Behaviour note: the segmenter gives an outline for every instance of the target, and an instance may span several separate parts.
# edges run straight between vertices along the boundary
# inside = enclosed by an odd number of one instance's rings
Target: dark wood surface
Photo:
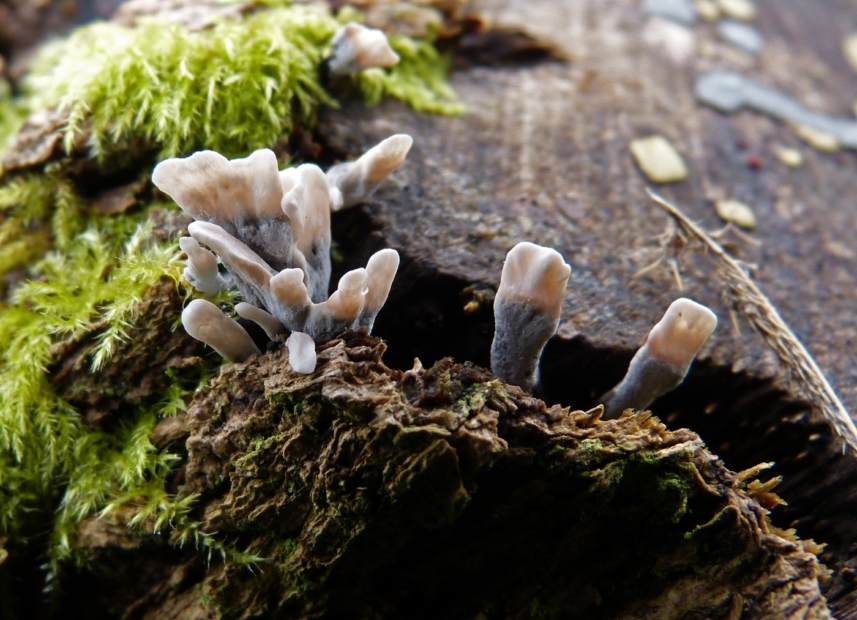
[[[390,339],[391,362],[405,365],[416,354],[427,363],[445,354],[486,363],[492,328],[490,290],[497,285],[505,252],[522,239],[558,248],[573,268],[558,336],[548,347],[543,368],[548,399],[583,408],[621,378],[632,354],[672,300],[685,295],[714,308],[721,322],[684,387],[652,408],[670,423],[696,429],[734,470],[768,459],[778,462],[770,475],[786,475],[781,491],[791,505],[774,513],[776,522],[829,545],[823,557],[836,571],[829,593],[840,617],[857,617],[848,559],[854,558],[857,468],[789,383],[775,357],[745,321],[733,318],[709,257],[687,253],[683,262],[681,292],[667,268],[636,279],[633,274],[659,257],[659,240],[668,219],[645,195],[647,183],[630,156],[628,141],[658,132],[669,138],[685,158],[690,172],[688,180],[657,189],[710,232],[723,226],[714,209],[715,198],[734,198],[751,206],[758,221],[753,243],[728,232],[724,238],[741,258],[754,265],[757,283],[813,355],[850,411],[857,411],[857,155],[853,152],[821,153],[801,141],[790,128],[748,110],[726,116],[696,103],[692,90],[696,77],[711,69],[730,69],[792,96],[812,109],[847,117],[857,97],[857,78],[840,51],[843,36],[857,29],[857,4],[843,0],[758,2],[757,27],[766,43],[755,59],[719,41],[714,24],[700,22],[685,36],[693,40],[683,56],[662,38],[665,27],[647,19],[635,1],[484,0],[478,7],[496,25],[523,31],[553,46],[564,61],[459,68],[452,80],[469,111],[459,118],[418,116],[393,103],[367,112],[355,107],[325,117],[322,134],[336,147],[353,153],[394,132],[406,131],[416,138],[409,162],[381,192],[375,204],[335,217],[335,238],[361,262],[359,247],[390,244],[404,253],[403,272],[376,330]],[[798,147],[805,161],[799,169],[788,168],[774,157],[778,146]],[[752,155],[762,160],[760,169],[747,164]]]

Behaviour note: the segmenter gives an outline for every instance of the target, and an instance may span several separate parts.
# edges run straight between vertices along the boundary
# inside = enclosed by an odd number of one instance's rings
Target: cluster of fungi
[[[325,172],[312,163],[279,170],[276,155],[269,149],[257,150],[247,158],[230,160],[213,151],[200,151],[186,158],[162,161],[151,176],[155,185],[194,218],[180,244],[189,261],[183,277],[206,296],[237,288],[244,300],[234,308],[239,317],[257,323],[272,341],[285,333],[291,367],[298,373],[313,373],[316,365],[315,346],[350,329],[372,330],[376,316],[385,303],[399,265],[399,254],[391,248],[374,253],[365,267],[344,273],[333,293],[328,295],[331,273],[330,212],[357,205],[367,199],[387,176],[403,164],[413,142],[410,136],[397,133],[378,144],[355,161],[337,164]],[[539,361],[546,343],[556,332],[570,269],[558,251],[523,241],[508,251],[494,303],[495,332],[491,350],[491,370],[497,377],[531,392],[539,383]],[[617,417],[627,409],[639,410],[681,383],[697,353],[716,327],[717,317],[707,308],[683,297],[673,302],[633,359],[624,380],[601,398],[606,418]],[[187,332],[235,363],[262,353],[246,330],[211,301],[196,299],[184,309],[181,320]],[[333,53],[327,63],[333,73],[348,74],[374,66],[390,66],[399,61],[382,32],[351,23],[342,27],[331,40]]]

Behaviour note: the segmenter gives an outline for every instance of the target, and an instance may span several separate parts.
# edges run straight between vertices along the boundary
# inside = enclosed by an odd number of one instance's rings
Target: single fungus
[[[245,300],[236,307],[237,314],[260,325],[271,339],[285,332],[299,332],[317,342],[331,338],[347,329],[372,329],[376,317],[387,297],[400,260],[395,249],[381,250],[370,258],[367,268],[350,271],[341,278],[337,289],[328,298],[331,270],[330,251],[331,239],[330,226],[331,196],[344,194],[317,165],[307,164],[279,172],[273,151],[264,149],[245,158],[231,161],[212,151],[199,152],[184,159],[169,159],[157,165],[152,180],[196,220],[187,227],[191,237],[179,241],[189,258],[184,277],[203,294],[212,295],[229,288],[237,287]],[[412,142],[410,136],[398,135],[382,142],[355,162],[342,165],[349,205],[355,204],[353,186],[364,198],[403,161]],[[218,339],[191,327],[187,332],[222,351]],[[232,332],[242,327],[217,310]],[[243,358],[230,349],[229,360]]]
[[[495,332],[491,350],[491,368],[493,373],[505,381],[529,391],[538,383],[538,366],[540,357],[546,343],[556,332],[560,316],[564,293],[571,270],[559,253],[554,250],[526,242],[518,244],[507,254],[494,304],[495,322]]]
[[[643,410],[657,398],[675,388],[682,382],[698,352],[716,328],[718,318],[710,309],[689,299],[681,298],[672,303],[663,318],[651,330],[645,343],[632,359],[627,374],[621,382],[601,399],[605,408],[605,418],[618,418],[626,409]]]
[[[399,254],[394,250],[388,249],[378,251],[370,257],[366,267],[367,277],[367,292],[362,311],[358,323],[359,327],[371,332],[376,317],[386,301],[399,265]]]
[[[400,59],[390,46],[386,36],[381,30],[368,28],[356,22],[351,22],[344,25],[336,32],[331,40],[332,54],[328,61],[328,65],[332,74],[337,75],[345,75],[355,73],[369,68],[378,67],[386,68],[396,65]]]
[[[260,351],[244,328],[235,321],[227,316],[215,305],[207,300],[195,299],[182,311],[182,322],[188,334],[214,348],[219,354],[233,362],[243,362],[252,355],[259,355]]]
[[[326,174],[330,190],[331,208],[335,211],[353,206],[367,199],[387,176],[397,169],[404,161],[413,143],[413,139],[408,134],[397,134],[384,140],[361,156],[358,160],[333,166]]]

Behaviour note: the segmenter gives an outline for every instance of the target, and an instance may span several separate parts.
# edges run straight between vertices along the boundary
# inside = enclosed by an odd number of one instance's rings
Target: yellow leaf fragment
[[[755,6],[751,0],[718,0],[717,4],[721,12],[729,18],[745,21],[752,21],[756,16],[757,11]]]
[[[697,0],[694,4],[695,9],[700,18],[706,21],[715,21],[719,19],[721,15],[718,5],[714,0]]]
[[[688,170],[682,157],[671,143],[664,137],[660,135],[654,135],[648,137],[635,140],[630,143],[629,147],[638,166],[650,181],[656,183],[671,183],[684,180],[688,175]]]
[[[716,211],[719,217],[725,221],[733,223],[742,228],[753,230],[756,226],[756,218],[751,208],[743,203],[736,200],[720,200],[715,203]]]
[[[803,162],[803,158],[801,153],[797,148],[781,147],[775,150],[775,154],[778,160],[783,164],[790,167],[796,168],[801,166]]]
[[[844,55],[846,59],[854,70],[857,73],[857,33],[853,33],[847,36],[843,39],[842,47]]]
[[[792,128],[799,137],[811,146],[820,151],[827,152],[833,152],[838,151],[841,147],[839,140],[833,135],[813,128],[806,125],[796,124],[791,124]]]

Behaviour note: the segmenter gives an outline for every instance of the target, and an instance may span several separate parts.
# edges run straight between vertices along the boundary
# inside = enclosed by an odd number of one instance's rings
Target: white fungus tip
[[[188,334],[215,349],[219,354],[233,362],[243,362],[252,355],[260,355],[260,351],[244,328],[235,321],[223,314],[219,307],[208,301],[200,299],[195,299],[182,311],[182,323]]]
[[[179,243],[181,250],[187,254],[196,271],[204,270],[208,271],[212,270],[217,271],[217,263],[216,258],[213,253],[201,247],[197,240],[191,237],[183,237],[179,239]]]
[[[282,170],[278,173],[282,190],[284,195],[293,189],[299,180],[299,174],[296,168],[289,168]]]
[[[289,364],[296,373],[307,374],[314,372],[317,363],[317,359],[314,340],[306,333],[298,332],[292,332],[285,342],[289,352]]]
[[[335,212],[341,210],[344,206],[344,198],[341,190],[338,187],[332,186],[329,187],[330,201],[331,210]]]
[[[245,302],[241,302],[235,306],[236,313],[243,318],[254,322],[260,326],[266,333],[269,338],[273,340],[276,336],[285,332],[285,328],[276,318],[266,311],[251,304]]]
[[[323,307],[329,317],[335,321],[347,324],[357,319],[363,309],[367,286],[368,274],[366,269],[361,268],[346,272],[339,281],[337,289],[326,302],[319,304],[317,308]]]
[[[172,197],[177,204],[196,219],[207,220],[239,220],[243,218],[282,218],[280,207],[282,190],[275,153],[268,149],[261,149],[242,159],[229,160],[214,151],[200,151],[186,158],[174,158],[163,161],[155,167],[152,177],[153,183],[162,191]]]
[[[271,291],[277,302],[283,306],[300,309],[308,306],[311,302],[304,280],[304,271],[298,268],[286,269],[273,276],[270,281],[270,285]]]
[[[687,298],[681,298],[674,301],[669,307],[663,318],[652,328],[644,345],[653,358],[679,368],[686,368],[691,364],[701,348],[717,327],[717,317],[710,309]]]
[[[363,201],[372,194],[383,180],[403,163],[413,143],[413,139],[408,134],[397,134],[386,139],[370,149],[354,162],[344,162],[329,169],[326,175],[329,186],[331,207],[334,211],[353,206]]]
[[[367,291],[364,309],[364,314],[372,314],[373,318],[380,311],[387,299],[400,262],[400,257],[396,250],[388,248],[379,251],[372,255],[367,263],[366,269],[367,275]]]
[[[321,248],[321,251],[329,251],[330,241],[330,194],[326,176],[318,166],[311,164],[303,164],[296,169],[297,184],[283,197],[282,206],[283,210],[289,217],[292,227],[293,236],[297,248],[307,257],[315,248]]]
[[[358,161],[364,167],[366,183],[376,184],[381,182],[404,162],[413,144],[413,138],[407,134],[396,134],[384,140],[365,153]]]
[[[522,242],[514,246],[507,255],[502,272],[500,285],[496,297],[497,303],[524,303],[534,307],[543,314],[552,318],[558,319],[561,313],[562,301],[571,269],[557,251],[528,242]]]
[[[197,240],[191,237],[181,237],[178,242],[181,248],[188,256],[188,265],[184,273],[185,279],[204,294],[211,295],[218,293],[221,288],[221,281],[219,274],[216,257],[212,252],[201,247]]]
[[[332,54],[328,64],[332,73],[336,75],[343,75],[357,72],[371,67],[390,67],[396,65],[400,59],[390,46],[386,36],[381,30],[368,28],[356,22],[351,22],[344,25],[336,32],[331,40]]]

